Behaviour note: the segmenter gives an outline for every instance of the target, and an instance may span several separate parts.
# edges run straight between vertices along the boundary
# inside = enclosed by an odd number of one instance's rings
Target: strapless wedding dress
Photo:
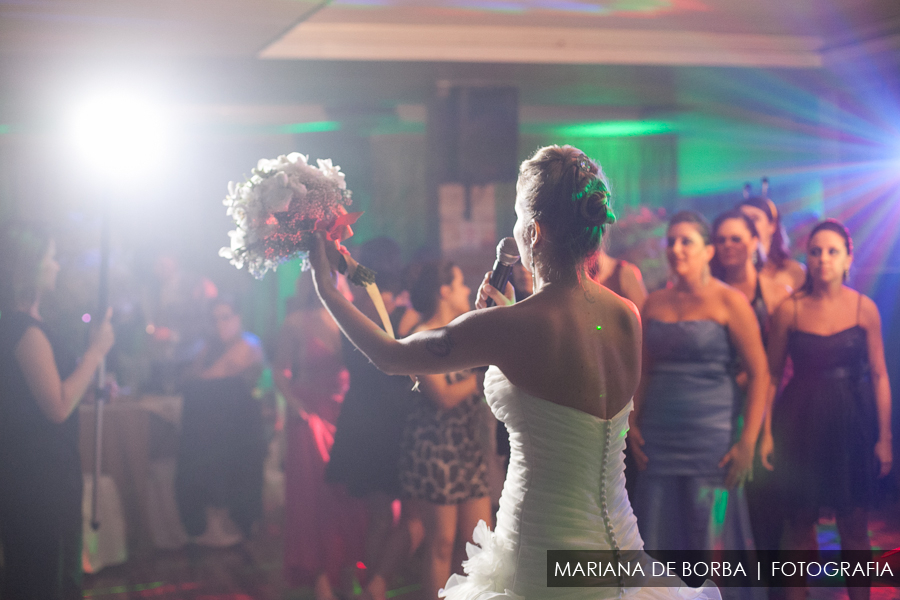
[[[498,514],[496,530],[491,532],[482,520],[474,532],[475,545],[467,544],[468,560],[463,563],[466,576],[452,575],[440,595],[450,600],[514,600],[630,598],[653,600],[688,598],[721,599],[716,587],[688,588],[675,579],[676,587],[639,587],[547,588],[547,550],[641,550],[643,545],[625,488],[624,451],[631,401],[612,419],[603,419],[529,395],[511,384],[497,367],[491,367],[485,375],[485,391],[490,406],[496,417],[504,422],[509,432],[511,456]]]

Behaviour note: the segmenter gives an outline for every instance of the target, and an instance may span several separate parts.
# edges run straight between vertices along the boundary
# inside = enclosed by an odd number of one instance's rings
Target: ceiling
[[[0,57],[79,55],[182,57],[377,60],[426,60],[430,61],[815,67],[821,64],[824,52],[850,45],[887,40],[900,47],[900,2],[896,0],[559,0],[434,0],[420,3],[407,0],[335,0],[327,3],[304,0],[0,0]]]
[[[522,123],[558,123],[651,118],[698,102],[693,91],[700,87],[708,92],[704,101],[728,108],[748,91],[730,81],[750,79],[729,70],[756,67],[781,72],[775,80],[760,81],[772,98],[783,97],[779,81],[797,83],[813,77],[808,87],[831,85],[835,77],[820,77],[821,67],[844,57],[863,63],[872,53],[886,50],[900,69],[900,0],[431,0],[334,0],[328,3],[305,0],[0,0],[0,132],[45,128],[79,92],[109,81],[162,88],[192,127],[283,132],[297,124],[365,121],[360,127],[375,131],[387,120],[391,129],[424,127],[425,107],[441,85],[491,83],[518,87]],[[721,80],[698,79],[684,74],[711,67],[720,73]]]

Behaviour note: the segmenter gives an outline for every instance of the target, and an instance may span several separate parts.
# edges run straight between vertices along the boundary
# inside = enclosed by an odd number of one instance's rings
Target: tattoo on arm
[[[425,344],[426,349],[435,356],[440,357],[445,357],[449,355],[453,348],[453,343],[449,331],[444,330],[440,333],[429,337]]]

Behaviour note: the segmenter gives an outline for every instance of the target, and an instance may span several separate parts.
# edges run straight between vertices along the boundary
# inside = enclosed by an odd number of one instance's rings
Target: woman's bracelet
[[[360,287],[364,287],[375,283],[376,272],[354,261],[355,267],[347,277],[350,282]],[[338,271],[342,274],[346,274],[350,268],[346,256],[342,254],[340,262],[338,266]]]

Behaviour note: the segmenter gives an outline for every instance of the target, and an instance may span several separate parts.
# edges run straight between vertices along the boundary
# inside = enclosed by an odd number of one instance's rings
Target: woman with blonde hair
[[[513,233],[525,267],[533,272],[534,294],[520,302],[513,302],[512,285],[502,291],[491,288],[486,277],[480,288],[475,311],[465,313],[442,327],[420,331],[401,340],[393,340],[339,295],[330,272],[340,261],[339,249],[319,235],[311,256],[319,296],[347,336],[383,371],[399,374],[440,374],[491,364],[484,385],[489,405],[510,431],[511,459],[494,533],[480,522],[472,537],[481,549],[471,546],[464,567],[468,577],[452,576],[439,595],[454,600],[482,598],[509,599],[595,598],[617,594],[615,589],[547,587],[547,551],[551,549],[640,550],[643,546],[624,486],[622,457],[630,402],[640,376],[640,320],[634,305],[593,282],[584,268],[588,259],[595,254],[607,225],[613,221],[607,183],[598,165],[574,147],[544,146],[521,165],[515,209],[518,217]],[[717,594],[712,590],[678,592],[661,588],[630,588],[629,598],[668,598]],[[484,308],[489,297],[498,305]]]

